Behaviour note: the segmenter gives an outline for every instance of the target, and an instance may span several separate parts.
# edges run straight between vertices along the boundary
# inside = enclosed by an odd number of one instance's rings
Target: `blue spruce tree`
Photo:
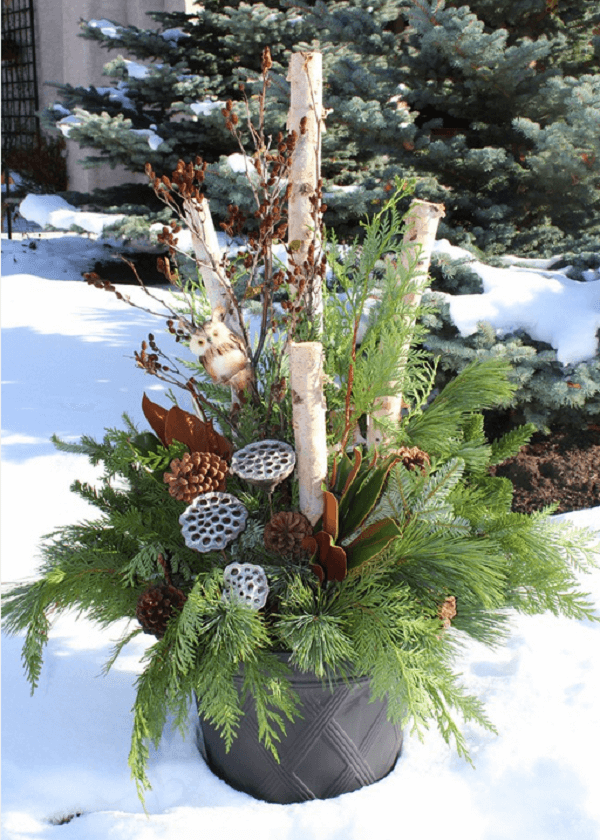
[[[266,129],[276,134],[285,124],[288,96],[287,69],[291,50],[310,47],[324,52],[325,102],[330,111],[323,141],[323,171],[328,210],[324,221],[343,235],[355,230],[359,219],[379,207],[396,176],[415,179],[417,197],[445,203],[447,214],[439,232],[457,244],[470,244],[490,254],[506,252],[545,254],[561,249],[594,248],[600,236],[600,7],[597,2],[579,3],[562,0],[471,0],[468,6],[456,0],[364,0],[242,3],[205,0],[194,15],[151,13],[161,26],[158,32],[121,26],[112,31],[97,26],[83,27],[83,34],[108,50],[126,51],[148,66],[146,71],[119,56],[105,66],[113,82],[108,89],[60,87],[61,106],[45,116],[54,125],[71,113],[70,136],[92,151],[87,162],[107,161],[140,172],[148,161],[156,172],[170,173],[179,159],[189,160],[200,154],[209,164],[206,188],[213,210],[222,217],[232,201],[250,211],[251,197],[244,176],[229,165],[226,158],[240,150],[221,117],[222,103],[230,99],[243,118],[247,99],[251,110],[255,107],[255,88],[263,47],[270,46],[274,62]],[[128,210],[146,214],[152,207],[152,192],[136,188],[97,195],[97,202],[115,206],[129,200]]]

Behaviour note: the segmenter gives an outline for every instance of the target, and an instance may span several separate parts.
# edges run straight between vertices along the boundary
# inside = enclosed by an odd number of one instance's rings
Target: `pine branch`
[[[502,438],[495,440],[492,444],[490,464],[499,464],[518,453],[522,447],[528,443],[535,430],[535,425],[530,423],[512,430],[505,434]]]
[[[138,626],[133,629],[128,629],[114,647],[110,657],[102,668],[102,674],[106,677],[124,648],[138,635],[144,631]]]

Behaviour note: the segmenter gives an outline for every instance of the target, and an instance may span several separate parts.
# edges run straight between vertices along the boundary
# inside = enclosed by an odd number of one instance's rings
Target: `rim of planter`
[[[321,682],[325,688],[343,685],[363,685],[370,682],[370,677],[366,675],[353,675],[349,666],[347,675],[334,672],[327,664],[325,668],[325,674],[321,677],[313,671],[303,671],[291,660],[293,652],[276,651],[272,654],[290,668],[289,678],[295,686],[313,685],[317,682]],[[243,662],[233,678],[236,685],[241,685],[244,679]]]

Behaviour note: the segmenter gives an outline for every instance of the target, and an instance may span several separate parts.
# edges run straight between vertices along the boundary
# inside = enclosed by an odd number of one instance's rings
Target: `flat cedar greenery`
[[[332,674],[370,678],[373,698],[387,698],[389,718],[421,734],[432,722],[466,759],[469,751],[459,721],[472,721],[493,731],[479,699],[465,692],[454,659],[468,636],[491,646],[503,643],[509,631],[510,610],[533,615],[546,611],[578,619],[593,619],[593,602],[579,589],[578,572],[593,568],[595,545],[591,534],[550,518],[551,509],[529,516],[511,512],[512,486],[507,479],[489,476],[487,468],[516,453],[532,434],[534,426],[520,428],[493,442],[485,440],[482,411],[509,403],[516,387],[509,381],[509,364],[501,357],[471,363],[440,392],[434,394],[435,362],[422,350],[423,330],[409,315],[407,293],[415,287],[415,265],[402,263],[402,218],[398,207],[407,190],[399,189],[351,247],[327,246],[329,265],[323,328],[330,464],[323,519],[314,528],[328,533],[348,564],[336,580],[325,557],[302,552],[283,556],[267,547],[263,529],[279,511],[297,511],[298,487],[294,473],[270,494],[230,473],[226,490],[244,502],[250,514],[245,531],[223,551],[198,552],[186,546],[178,520],[187,505],[170,494],[163,475],[190,447],[181,439],[166,440],[124,417],[123,428],[107,430],[101,442],[85,436],[77,445],[54,440],[59,450],[84,454],[104,471],[96,487],[76,481],[71,489],[98,509],[98,518],[60,528],[44,540],[38,580],[17,585],[4,598],[3,621],[8,633],[24,635],[23,660],[32,691],[38,684],[52,619],[71,609],[106,627],[125,618],[131,621],[106,665],[106,673],[130,641],[143,631],[135,616],[139,601],[150,587],[168,583],[186,595],[182,608],[171,613],[164,634],[146,649],[137,685],[129,763],[141,796],[149,786],[147,771],[150,743],[158,744],[168,717],[183,730],[196,697],[200,714],[218,729],[229,746],[240,724],[242,700],[249,694],[256,700],[260,739],[275,756],[287,722],[302,711],[289,683],[289,667],[279,654],[289,652],[293,666],[321,677],[325,685]],[[231,277],[234,288],[252,305],[252,270],[260,273],[262,293],[270,295],[261,353],[255,360],[255,392],[233,413],[224,406],[229,391],[210,382],[200,364],[185,360],[167,364],[160,353],[137,355],[139,366],[193,395],[207,420],[214,420],[235,450],[266,436],[293,442],[291,401],[283,330],[308,331],[308,325],[290,318],[280,274],[268,273],[274,241],[268,239],[263,274],[253,259],[241,259]],[[376,456],[362,443],[346,447],[380,397],[401,392],[409,407],[400,425],[388,428],[388,442]],[[270,591],[264,609],[254,610],[234,598],[223,598],[223,568],[231,562],[251,562],[265,569]],[[187,316],[208,310],[199,281],[182,281],[178,304]],[[407,365],[398,371],[399,349],[410,343]],[[241,696],[232,678],[243,669]],[[450,600],[457,613],[443,611]]]

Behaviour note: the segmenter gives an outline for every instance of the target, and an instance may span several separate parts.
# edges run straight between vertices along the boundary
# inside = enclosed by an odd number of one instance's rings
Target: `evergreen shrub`
[[[324,103],[330,111],[324,138],[323,173],[328,209],[324,222],[341,237],[358,233],[358,220],[379,210],[396,176],[416,179],[416,196],[447,206],[439,234],[460,245],[471,243],[489,254],[510,252],[548,256],[560,250],[597,250],[600,240],[600,133],[598,129],[600,78],[598,74],[600,10],[597,3],[574,3],[569,0],[471,0],[467,5],[459,0],[336,0],[257,2],[205,0],[191,13],[151,13],[159,32],[117,24],[109,29],[96,25],[82,26],[82,34],[111,52],[124,52],[148,66],[147,74],[119,55],[106,65],[107,87],[58,86],[60,102],[46,113],[47,125],[59,126],[88,150],[87,163],[121,164],[139,173],[147,159],[157,172],[171,172],[179,159],[190,160],[198,153],[210,164],[206,190],[217,218],[224,220],[231,202],[251,213],[253,198],[242,174],[233,171],[225,160],[240,149],[224,129],[219,113],[224,101],[243,102],[241,83],[254,95],[250,106],[256,110],[261,49],[270,45],[273,58],[271,98],[267,108],[267,132],[275,135],[284,123],[289,86],[286,76],[290,52],[307,48],[323,50],[325,75]]]
[[[585,428],[590,424],[597,424],[600,417],[600,351],[588,359],[566,364],[557,360],[557,351],[548,343],[534,339],[523,329],[500,333],[488,322],[480,321],[476,333],[463,337],[451,319],[449,301],[437,292],[455,295],[483,293],[482,279],[469,265],[474,259],[452,259],[442,253],[435,253],[432,259],[432,277],[431,290],[424,298],[435,308],[423,317],[428,330],[426,346],[439,359],[436,386],[441,387],[466,366],[476,360],[503,358],[510,362],[510,379],[516,387],[511,403],[512,424],[532,423],[540,431],[547,433],[559,427]],[[600,265],[600,255],[584,252],[580,255],[566,254],[552,263],[552,270],[565,270],[566,276],[585,283]],[[492,265],[503,266],[501,260],[489,260]]]

